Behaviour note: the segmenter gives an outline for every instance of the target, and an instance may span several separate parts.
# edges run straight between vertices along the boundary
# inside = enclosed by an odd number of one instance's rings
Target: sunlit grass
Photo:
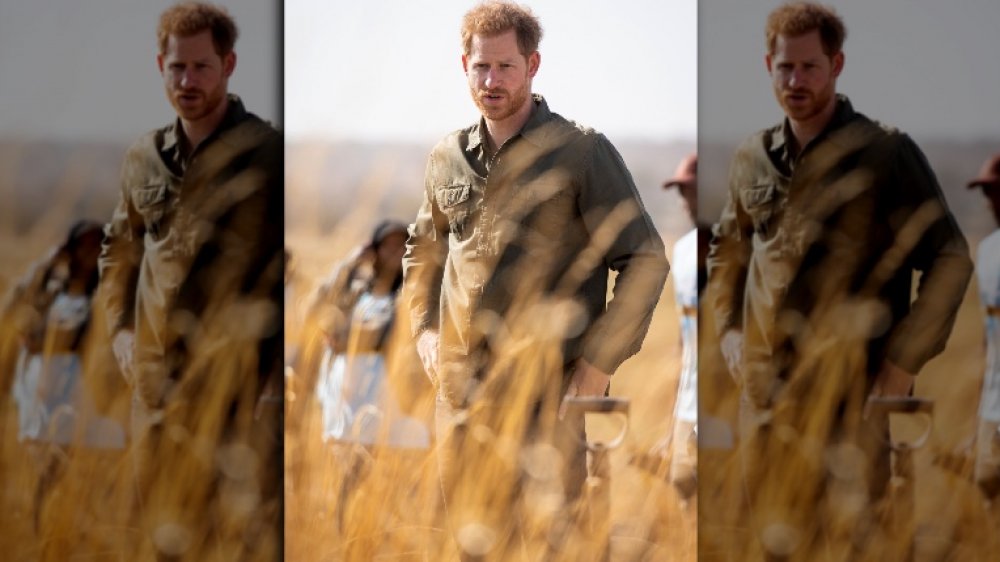
[[[397,450],[321,441],[320,407],[313,393],[315,373],[299,372],[293,377],[294,399],[288,403],[288,431],[286,435],[286,560],[451,560],[461,547],[469,553],[484,552],[489,560],[596,560],[609,538],[561,525],[582,515],[568,512],[552,493],[551,472],[558,462],[548,450],[521,446],[527,425],[524,407],[546,389],[510,381],[542,380],[531,374],[544,372],[551,346],[538,344],[553,317],[536,314],[555,303],[538,301],[528,285],[508,319],[510,334],[499,345],[503,350],[486,386],[495,408],[473,409],[462,455],[468,477],[455,485],[452,519],[459,522],[454,538],[444,513],[435,451]],[[632,454],[646,450],[669,430],[680,360],[679,336],[671,283],[667,281],[642,352],[625,363],[612,381],[612,395],[631,399],[630,431],[625,447],[612,452],[610,538],[612,560],[694,560],[696,556],[696,506],[682,507],[662,470],[657,476],[626,463]],[[306,357],[319,351],[304,309],[310,295],[336,260],[346,256],[354,245],[363,244],[373,225],[379,220],[377,195],[385,189],[373,171],[348,219],[326,232],[307,216],[287,217],[286,243],[293,253],[296,273],[294,293],[302,309],[290,313],[299,318],[298,347]],[[405,360],[390,366],[390,380],[411,394],[401,399],[433,429],[433,390],[417,368],[414,380],[415,354],[399,351],[411,345],[406,334],[397,333],[393,350]],[[587,421],[591,438],[614,432],[614,421],[597,416]],[[293,171],[285,188],[288,198],[309,190],[310,181]],[[417,212],[419,189],[410,196],[411,215],[396,217],[410,222]],[[300,169],[318,169],[324,154],[315,154],[316,163],[300,162]],[[553,552],[548,543],[561,532],[568,538]]]

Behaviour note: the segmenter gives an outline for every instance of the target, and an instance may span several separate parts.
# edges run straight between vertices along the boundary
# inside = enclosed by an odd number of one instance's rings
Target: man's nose
[[[192,69],[186,69],[181,72],[180,83],[182,88],[187,88],[191,87],[195,85],[195,78],[194,73]]]
[[[789,78],[789,86],[794,87],[803,84],[803,77],[801,69],[795,68],[791,72]]]
[[[484,83],[487,89],[497,87],[500,83],[500,78],[496,70],[492,68],[489,68],[486,73]]]

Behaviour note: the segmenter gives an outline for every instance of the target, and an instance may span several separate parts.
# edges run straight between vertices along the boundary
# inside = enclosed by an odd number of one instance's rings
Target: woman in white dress
[[[66,241],[35,267],[15,289],[6,308],[10,318],[20,335],[22,346],[12,391],[18,410],[19,425],[18,438],[25,445],[38,466],[39,476],[35,493],[35,519],[37,528],[42,504],[46,495],[64,468],[70,445],[103,448],[124,448],[124,432],[119,423],[97,416],[82,381],[84,346],[91,315],[91,300],[98,283],[97,259],[103,234],[100,223],[81,221],[72,227]]]
[[[329,345],[321,363],[316,390],[323,412],[323,439],[367,445],[381,445],[398,448],[423,449],[429,447],[429,432],[424,424],[404,414],[387,376],[387,352],[395,317],[396,298],[402,283],[402,256],[405,250],[406,224],[386,220],[375,229],[370,243],[359,249],[338,265],[329,283],[321,290],[327,306],[332,308],[323,327]]]

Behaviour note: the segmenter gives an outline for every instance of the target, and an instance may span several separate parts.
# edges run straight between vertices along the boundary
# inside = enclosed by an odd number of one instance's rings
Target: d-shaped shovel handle
[[[877,397],[868,400],[869,416],[886,418],[891,414],[899,414],[916,415],[926,419],[926,428],[918,438],[904,442],[889,441],[893,449],[919,449],[926,443],[932,433],[933,421],[934,402],[930,399],[911,397]]]
[[[622,444],[628,431],[630,403],[629,399],[604,397],[574,397],[565,399],[566,416],[581,417],[588,413],[611,414],[617,414],[622,420],[622,427],[618,434],[612,439],[606,442],[599,442],[593,443],[589,441],[584,442],[588,449],[595,450],[604,450],[617,448]]]

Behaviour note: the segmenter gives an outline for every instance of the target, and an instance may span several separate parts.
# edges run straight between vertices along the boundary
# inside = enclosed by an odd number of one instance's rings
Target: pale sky
[[[824,3],[835,7],[847,26],[844,69],[837,82],[838,90],[849,96],[856,110],[908,132],[917,139],[930,137],[968,139],[985,136],[995,138],[1000,132],[1000,61],[1000,3],[996,0],[963,0],[951,3],[938,0],[832,0]],[[739,139],[779,121],[782,115],[773,95],[765,66],[764,26],[768,13],[782,1],[699,0],[700,141]]]
[[[82,2],[59,0],[0,0],[0,138],[16,139],[129,142],[146,131],[166,124],[174,115],[165,96],[156,65],[157,44],[155,32],[159,15],[173,0],[89,0]],[[235,18],[241,34],[236,45],[237,67],[228,87],[241,96],[249,110],[271,121],[278,121],[280,86],[278,71],[280,39],[278,0],[221,0]]]
[[[285,5],[285,137],[290,141],[309,139],[432,142],[451,131],[468,125],[478,118],[461,67],[460,25],[463,14],[476,3],[470,0],[419,2],[399,0],[374,0],[363,2],[316,0],[286,0]],[[695,140],[697,115],[696,69],[696,0],[538,0],[525,2],[539,16],[544,32],[540,46],[541,66],[532,86],[535,92],[544,95],[553,111],[606,133],[611,138],[680,139]]]

